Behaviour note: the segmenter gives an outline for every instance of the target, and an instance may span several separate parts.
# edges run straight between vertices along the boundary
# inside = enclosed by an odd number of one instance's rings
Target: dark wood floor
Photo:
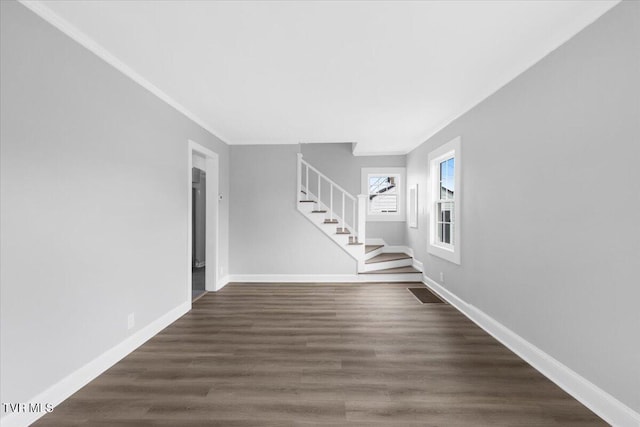
[[[447,304],[420,304],[406,288],[416,284],[301,284],[263,285],[231,284],[218,293],[209,293],[195,303],[194,309],[38,421],[37,426],[304,426],[323,425],[342,426],[577,426],[606,425],[603,421]]]

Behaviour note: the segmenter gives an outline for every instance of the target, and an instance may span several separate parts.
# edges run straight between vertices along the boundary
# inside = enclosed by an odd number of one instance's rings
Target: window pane
[[[441,203],[442,207],[442,214],[443,218],[447,218],[443,221],[446,222],[451,222],[453,218],[454,202],[449,201],[447,202],[443,202]]]
[[[381,193],[393,194],[397,193],[397,176],[387,176],[371,175],[368,180],[369,182],[369,194],[383,194]]]
[[[451,242],[451,224],[446,223],[448,224],[443,224],[443,237],[442,242],[445,243],[450,244]]]
[[[448,165],[447,169],[448,173],[447,186],[451,193],[451,197],[449,198],[453,199],[453,197],[455,189],[455,160],[456,159],[452,158],[448,160]]]
[[[379,213],[396,213],[398,209],[397,202],[397,195],[393,194],[381,194],[377,195],[369,195],[369,212],[374,214]]]
[[[438,236],[437,239],[438,243],[453,244],[453,224],[455,211],[454,206],[454,202],[450,201],[436,203],[437,225]]]
[[[440,174],[439,178],[440,184],[440,199],[445,200],[454,200],[455,182],[454,176],[455,174],[455,162],[454,158],[453,158],[440,162]]]

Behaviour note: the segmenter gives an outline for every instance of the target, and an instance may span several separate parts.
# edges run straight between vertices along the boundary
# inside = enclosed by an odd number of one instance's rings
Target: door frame
[[[217,283],[219,267],[219,157],[217,153],[191,140],[188,140],[188,184],[187,188],[188,200],[188,211],[187,220],[188,224],[187,243],[187,264],[188,268],[187,289],[187,300],[191,305],[192,297],[192,235],[193,231],[192,216],[192,179],[193,155],[197,154],[206,158],[206,173],[207,179],[205,209],[205,250],[206,256],[205,279],[205,291],[218,291]]]

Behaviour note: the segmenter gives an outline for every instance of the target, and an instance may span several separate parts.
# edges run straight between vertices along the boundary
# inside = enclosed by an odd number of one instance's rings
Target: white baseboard
[[[306,283],[310,284],[317,283],[358,283],[381,282],[401,282],[415,280],[416,273],[413,273],[414,277],[410,274],[381,274],[377,275],[373,274],[327,274],[323,275],[303,274],[292,274],[290,275],[276,274],[229,275],[229,282],[240,283],[262,283],[266,284],[275,283]]]
[[[518,335],[476,307],[467,303],[424,274],[423,279],[424,284],[461,312],[480,327],[499,341],[536,369],[611,425],[625,427],[640,427],[640,415],[605,391],[578,374],[551,356]]]
[[[29,401],[36,403],[49,403],[56,406],[129,354],[190,310],[192,302],[188,301],[178,306],[127,338],[123,341],[61,380]],[[46,413],[5,413],[0,422],[3,427],[21,427],[30,425]]]
[[[242,274],[240,275],[230,275],[230,282],[264,283],[319,283],[342,282],[360,282],[357,274],[324,274],[320,275],[306,274]]]
[[[418,270],[422,272],[424,272],[423,263],[419,261],[415,258],[413,258],[413,262],[412,266]],[[413,256],[412,253],[411,255]]]
[[[227,285],[230,281],[230,277],[231,276],[227,275],[218,280],[216,287],[216,292],[220,290]]]

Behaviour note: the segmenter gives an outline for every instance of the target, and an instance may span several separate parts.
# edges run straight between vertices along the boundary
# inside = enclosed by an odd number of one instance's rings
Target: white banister
[[[345,192],[343,192],[342,195],[342,222],[343,220],[342,228],[344,232],[346,224],[345,215]]]
[[[358,217],[357,232],[359,242],[366,245],[366,221],[367,199],[368,195],[361,195],[356,196],[358,197]]]
[[[352,224],[352,228],[355,234],[357,226],[358,225],[356,221],[356,202],[354,201],[353,203],[354,205],[352,213],[352,220],[353,220]]]
[[[330,218],[329,218],[332,223],[333,219],[333,184],[330,184],[330,204],[329,208],[330,214]]]
[[[303,155],[299,152],[298,157],[298,183],[299,201],[302,199],[300,195],[303,189],[302,180],[302,167],[305,167],[304,175],[305,183],[304,187],[305,195],[304,200],[313,200],[312,196],[316,198],[317,211],[328,208],[329,212],[328,218],[331,222],[337,217],[339,221],[339,228],[343,231],[349,230],[351,234],[350,240],[354,243],[357,241],[364,243],[364,238],[366,214],[366,196],[360,195],[356,198],[303,159]],[[329,204],[323,205],[321,200],[322,180],[325,180],[329,187]],[[334,191],[341,193],[341,216],[336,215],[336,211],[334,211]],[[312,194],[310,190],[309,171],[317,175],[317,194]],[[350,225],[347,224],[347,214],[352,221]],[[347,207],[347,199],[351,200],[351,206]]]
[[[306,162],[302,161],[306,166],[306,170],[305,189],[305,199],[308,200],[309,198],[309,166]]]
[[[301,179],[302,157],[302,153],[297,153],[297,189],[296,202],[299,203],[301,199],[302,185]]]
[[[314,167],[312,166],[304,160],[301,160],[302,162],[308,169],[312,170],[323,177],[327,182],[331,184],[338,190],[344,193],[345,193],[346,197],[347,197],[352,200],[353,200],[357,199],[336,183]]]
[[[318,174],[317,193],[317,210],[321,210],[320,203],[321,205],[321,176],[319,172]]]

